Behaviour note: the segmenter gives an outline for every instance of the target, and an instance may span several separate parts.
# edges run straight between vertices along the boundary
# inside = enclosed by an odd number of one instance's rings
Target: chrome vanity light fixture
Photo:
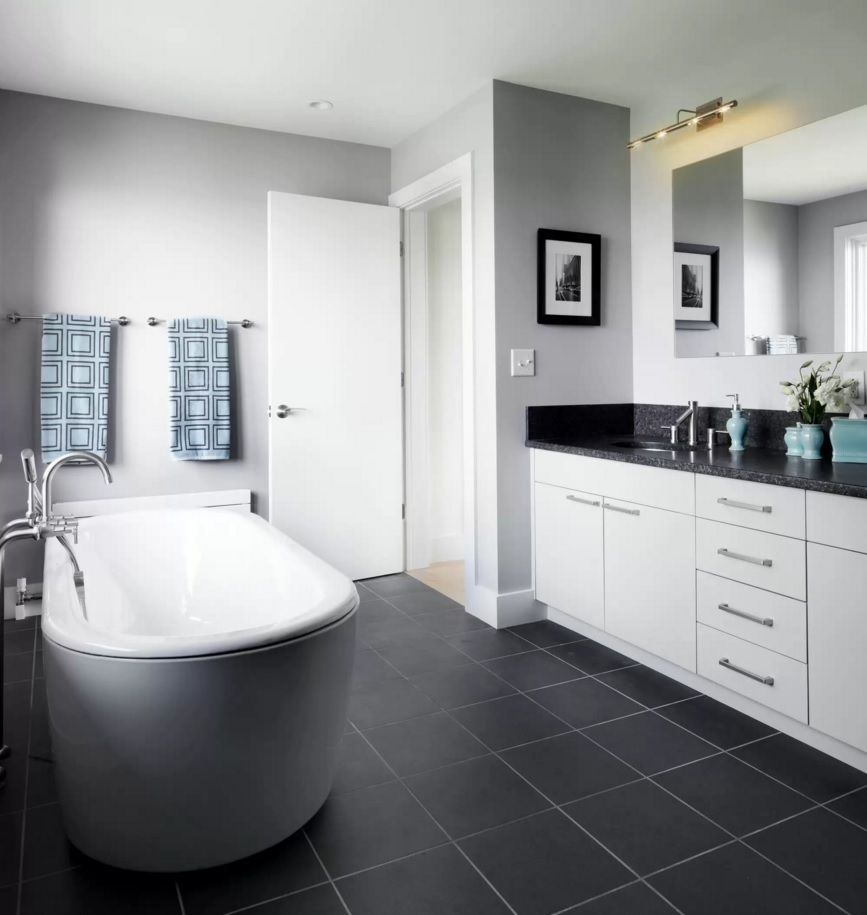
[[[679,109],[676,122],[665,127],[630,141],[627,145],[627,149],[633,150],[654,139],[663,139],[669,134],[688,126],[694,126],[699,131],[722,122],[724,113],[736,107],[739,103],[734,99],[726,102],[720,97],[711,101],[698,106],[694,109]],[[680,117],[685,113],[690,116],[684,118]]]

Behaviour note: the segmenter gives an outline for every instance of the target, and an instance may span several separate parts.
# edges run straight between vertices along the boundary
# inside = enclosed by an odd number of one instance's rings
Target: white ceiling
[[[744,197],[752,200],[799,205],[864,190],[867,186],[867,105],[758,142],[745,147],[743,155]]]
[[[0,87],[34,93],[221,122],[391,146],[423,126],[493,78],[634,106],[648,106],[656,98],[681,97],[690,105],[742,85],[747,72],[757,93],[756,76],[775,91],[782,80],[797,81],[799,61],[825,54],[830,61],[845,46],[847,60],[863,60],[867,49],[867,4],[862,0],[477,0],[113,0],[0,0]],[[310,111],[305,103],[318,97],[333,100],[336,109],[326,113]]]

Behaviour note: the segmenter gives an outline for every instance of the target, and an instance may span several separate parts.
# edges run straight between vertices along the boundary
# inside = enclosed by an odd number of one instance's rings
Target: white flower
[[[800,405],[798,397],[793,394],[791,394],[786,397],[786,407],[787,411],[792,412],[798,412],[800,409]]]

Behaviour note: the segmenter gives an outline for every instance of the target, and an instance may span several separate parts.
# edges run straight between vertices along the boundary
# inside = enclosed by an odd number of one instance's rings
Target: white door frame
[[[466,601],[468,611],[474,600],[476,577],[475,423],[473,265],[473,218],[472,153],[468,153],[388,196],[390,205],[402,209],[405,250],[404,264],[405,462],[407,565],[425,557],[422,543],[429,542],[428,460],[427,333],[427,301],[418,274],[418,247],[424,240],[424,211],[459,197],[461,201],[462,368],[463,526]]]

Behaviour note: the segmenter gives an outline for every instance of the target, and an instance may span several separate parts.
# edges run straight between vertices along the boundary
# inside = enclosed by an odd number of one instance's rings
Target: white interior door
[[[270,520],[275,526],[355,580],[404,570],[401,342],[400,211],[391,207],[269,192],[269,245]]]

